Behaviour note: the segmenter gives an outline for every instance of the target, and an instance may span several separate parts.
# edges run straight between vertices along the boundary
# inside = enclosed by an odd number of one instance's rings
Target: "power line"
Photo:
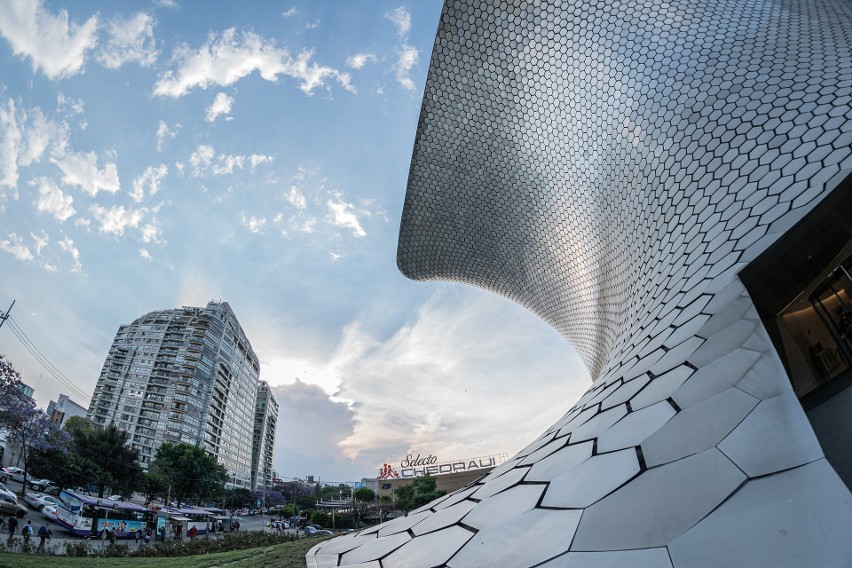
[[[14,334],[22,344],[30,353],[44,368],[50,374],[66,387],[83,400],[90,397],[78,387],[63,373],[43,354],[26,334],[15,319],[9,315],[10,328]]]

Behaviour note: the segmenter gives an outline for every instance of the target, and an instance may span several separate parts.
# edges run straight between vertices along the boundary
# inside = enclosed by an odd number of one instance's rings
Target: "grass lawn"
[[[264,568],[268,566],[279,568],[305,568],[305,553],[323,539],[310,538],[273,546],[220,553],[191,556],[173,557],[138,558],[127,557],[108,558],[51,556],[16,553],[0,553],[0,568],[192,568]]]

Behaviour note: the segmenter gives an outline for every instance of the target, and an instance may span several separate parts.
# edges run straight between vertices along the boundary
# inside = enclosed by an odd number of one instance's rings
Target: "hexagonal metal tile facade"
[[[578,2],[446,0],[434,46],[415,145],[399,240],[398,265],[410,278],[460,281],[501,293],[540,315],[576,347],[596,379],[586,394],[540,438],[477,483],[378,529],[316,545],[307,556],[308,566],[666,566],[848,566],[852,555],[852,496],[825,459],[738,274],[852,173],[852,5],[841,0],[818,2]]]

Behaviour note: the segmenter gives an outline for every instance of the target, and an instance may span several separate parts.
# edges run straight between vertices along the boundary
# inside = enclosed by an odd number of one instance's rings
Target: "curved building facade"
[[[566,401],[566,414],[527,448],[474,484],[389,523],[320,544],[307,555],[308,566],[434,567],[499,566],[593,567],[790,566],[839,567],[852,565],[852,496],[825,457],[793,389],[782,361],[739,274],[831,198],[842,205],[825,218],[848,219],[852,148],[852,6],[847,2],[577,2],[447,0],[440,21],[421,110],[400,233],[398,265],[409,278],[461,281],[507,296],[541,316],[577,348],[595,380],[580,401]]]

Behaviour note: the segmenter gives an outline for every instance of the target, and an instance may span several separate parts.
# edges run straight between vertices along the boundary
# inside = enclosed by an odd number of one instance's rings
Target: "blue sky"
[[[449,459],[517,451],[560,416],[589,384],[587,374],[569,345],[541,321],[505,299],[457,284],[409,282],[395,268],[396,237],[423,88],[441,5],[436,1],[399,2],[48,2],[3,0],[0,11],[0,310],[17,300],[12,315],[17,326],[74,386],[72,391],[44,369],[7,326],[0,330],[0,350],[15,363],[43,406],[63,392],[86,407],[116,328],[152,310],[224,300],[231,304],[261,361],[261,378],[273,385],[281,408],[274,466],[285,477],[321,476],[325,480],[357,480],[413,451]]]

